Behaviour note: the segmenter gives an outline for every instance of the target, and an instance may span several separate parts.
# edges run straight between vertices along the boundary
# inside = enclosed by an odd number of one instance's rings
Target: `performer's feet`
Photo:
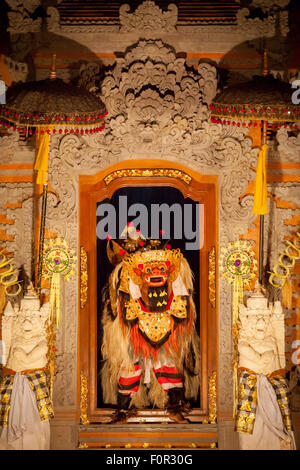
[[[110,420],[109,424],[126,424],[129,418],[135,417],[137,414],[137,409],[134,407],[133,407],[128,410],[122,410],[118,409],[113,413],[111,421]]]
[[[127,413],[123,411],[119,410],[117,410],[113,413],[111,421],[110,420],[109,424],[126,424],[127,422]]]
[[[184,418],[183,413],[187,413],[190,412],[189,405],[185,398],[183,388],[173,388],[168,391],[169,399],[167,406],[168,413],[171,420],[177,423],[182,424],[189,422]]]

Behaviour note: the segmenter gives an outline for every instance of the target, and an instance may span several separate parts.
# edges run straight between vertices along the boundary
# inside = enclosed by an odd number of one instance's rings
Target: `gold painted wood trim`
[[[134,432],[126,430],[126,436],[128,439],[143,438],[159,438],[164,437],[170,439],[178,437],[178,432],[170,432],[167,428],[163,431],[158,432],[154,430],[155,431],[138,431],[138,425],[137,427],[137,431]],[[95,432],[79,432],[77,436],[83,440],[99,438],[105,439],[104,438],[110,439],[124,437],[124,431],[117,431],[112,430],[105,432],[101,431]],[[197,432],[186,432],[184,431],[179,433],[181,438],[185,438],[190,440],[194,439],[205,438],[213,440],[217,439],[217,432],[205,432],[201,431]]]
[[[116,449],[128,449],[132,448],[139,449],[145,449],[158,448],[162,449],[181,448],[186,448],[193,449],[200,448],[217,449],[217,442],[199,442],[195,443],[191,442],[172,442],[168,443],[156,442],[133,442],[129,443],[121,442],[92,442],[80,442],[78,445],[78,449],[106,448],[107,449],[113,448]]]
[[[81,245],[80,252],[80,306],[82,310],[85,306],[87,302],[88,292],[88,282],[87,257],[87,253],[83,247]]]
[[[215,247],[212,247],[209,253],[209,301],[212,307],[216,309],[216,252]]]
[[[216,372],[215,370],[209,378],[209,422],[213,424],[215,424],[217,420],[217,395],[216,376]]]
[[[80,379],[80,423],[84,425],[88,425],[89,423],[87,411],[88,409],[88,384],[87,377],[82,373],[81,372]]]
[[[104,178],[105,185],[109,185],[113,181],[120,178],[125,177],[170,177],[178,179],[182,181],[187,184],[191,183],[192,179],[189,175],[180,170],[175,169],[161,168],[150,168],[152,169],[146,168],[147,169],[139,168],[133,169],[125,169],[117,170],[111,173]]]

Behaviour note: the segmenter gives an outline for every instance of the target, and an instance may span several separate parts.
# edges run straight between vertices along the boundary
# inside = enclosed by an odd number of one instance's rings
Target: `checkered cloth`
[[[8,424],[8,418],[10,407],[11,397],[13,385],[14,378],[14,374],[9,376],[3,376],[2,380],[0,384],[0,427],[6,427]]]
[[[245,370],[240,373],[237,410],[236,416],[235,431],[252,435],[255,421],[257,401],[257,376],[254,372]],[[288,386],[284,377],[277,375],[267,377],[275,392],[278,404],[281,412],[284,425],[287,430],[292,430],[291,416],[290,412],[289,403]]]
[[[277,401],[281,412],[284,425],[288,431],[292,431],[292,424],[290,411],[289,400],[289,391],[287,382],[285,378],[281,376],[267,378],[273,387],[276,394]]]
[[[41,421],[51,420],[54,416],[52,405],[49,396],[46,373],[42,370],[36,370],[24,374],[28,380],[35,395],[38,409],[40,415]],[[8,419],[11,403],[11,399],[14,377],[16,375],[5,375],[0,385],[0,426],[5,428],[8,424]]]
[[[239,432],[252,434],[254,426],[255,420],[257,400],[257,377],[255,373],[250,373],[243,371],[240,375],[239,387],[238,394],[238,401],[236,417],[236,426],[235,430]]]

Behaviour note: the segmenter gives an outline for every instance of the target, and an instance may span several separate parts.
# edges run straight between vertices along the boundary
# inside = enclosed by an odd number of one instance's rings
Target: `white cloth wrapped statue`
[[[2,349],[3,377],[0,383],[0,449],[21,450],[45,450],[50,448],[50,425],[49,421],[53,416],[52,406],[49,397],[47,382],[47,357],[48,349],[46,328],[49,309],[49,305],[45,304],[40,309],[40,301],[31,287],[21,302],[20,310],[16,309],[8,302],[2,318]]]
[[[280,302],[278,301],[268,306],[268,299],[260,292],[256,292],[247,300],[247,307],[243,305],[239,306],[240,331],[238,344],[239,358],[239,385],[238,402],[236,418],[236,430],[239,434],[240,448],[244,450],[288,450],[295,449],[295,442],[292,430],[288,396],[288,387],[285,377],[285,347],[284,316]]]

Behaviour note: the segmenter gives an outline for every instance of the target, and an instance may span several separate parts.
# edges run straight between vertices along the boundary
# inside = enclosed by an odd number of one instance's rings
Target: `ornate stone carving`
[[[34,368],[44,368],[47,364],[47,357],[48,349],[46,329],[46,323],[48,318],[49,308],[49,304],[44,304],[41,309],[39,299],[31,288],[23,299],[19,310],[8,303],[4,311],[2,322],[2,339],[4,343],[4,352],[5,350],[4,364],[8,368],[17,372]]]
[[[119,25],[107,25],[106,23],[102,24],[99,21],[99,24],[95,25],[91,25],[88,23],[85,25],[61,25],[60,29],[61,33],[85,33],[83,34],[92,33],[119,33],[120,28]]]
[[[4,136],[0,138],[0,149],[2,156],[1,161],[4,163],[8,163],[12,158],[16,149],[19,145],[18,143],[19,139],[19,136],[17,132],[10,131],[9,135]]]
[[[290,2],[290,0],[252,0],[251,4],[250,5],[251,7],[260,8],[264,11],[268,11],[272,8],[283,8],[287,7]]]
[[[184,59],[176,58],[175,51],[160,40],[142,40],[135,47],[129,48],[124,58],[118,61],[112,73],[108,74],[102,83],[102,96],[109,110],[109,131],[102,136],[106,140],[114,141],[116,146],[126,137],[128,151],[133,153],[142,148],[153,149],[160,153],[164,152],[164,148],[168,147],[168,153],[173,153],[179,144],[188,149],[191,144],[195,144],[201,135],[198,128],[198,135],[194,133],[194,142],[191,138],[191,132],[194,125],[191,120],[196,118],[199,124],[208,117],[208,109],[206,103],[210,102],[216,91],[216,69],[209,64],[199,66],[198,74],[186,68]]]
[[[249,18],[250,12],[247,8],[241,8],[237,13],[237,20],[238,28],[240,31],[245,33],[247,30],[247,36],[253,38],[258,36],[273,37],[275,34],[275,29],[276,21],[276,17],[271,15],[266,18],[262,20],[258,18]]]
[[[119,24],[114,24],[99,20],[96,25],[90,25],[89,20],[82,24],[74,24],[60,25],[58,9],[52,6],[48,7],[46,22],[48,31],[55,32],[60,31],[64,33],[134,33],[147,35],[172,33],[193,32],[206,35],[209,33],[211,36],[223,34],[231,36],[235,33],[239,39],[248,40],[262,36],[271,37],[275,35],[275,24],[278,20],[281,34],[286,35],[288,31],[288,14],[285,8],[289,0],[278,0],[273,6],[269,0],[255,0],[248,8],[259,7],[269,15],[262,20],[258,18],[249,18],[249,10],[245,8],[239,10],[237,14],[237,24],[233,25],[217,26],[212,25],[210,21],[201,20],[201,24],[195,24],[195,20],[188,20],[176,27],[178,17],[177,6],[169,3],[167,11],[162,10],[152,1],[146,0],[131,14],[129,5],[124,4],[120,7],[119,18]],[[13,33],[40,32],[42,25],[42,17],[34,19],[32,14],[40,4],[40,0],[28,0],[22,3],[15,0],[6,0],[12,10],[8,13],[9,21],[9,31]]]
[[[5,55],[4,60],[4,61],[9,70],[9,72],[12,78],[12,81],[16,83],[26,81],[26,78],[28,74],[28,65],[25,63],[16,61],[11,58]]]
[[[80,302],[81,310],[86,305],[88,294],[88,278],[87,257],[87,253],[83,247],[81,247],[80,250]]]
[[[34,14],[38,7],[41,7],[41,0],[27,0],[23,1],[15,0],[5,0],[11,10],[8,12],[9,26],[7,30],[11,33],[15,34],[22,33],[34,33],[42,31],[43,18],[39,16],[36,19]],[[60,18],[58,9],[52,6],[49,6],[46,11],[47,12],[46,21],[46,27],[49,32],[56,32],[60,31]],[[62,1],[60,0],[55,3],[59,3]]]
[[[77,188],[77,174],[82,173],[93,173],[121,160],[136,158],[161,158],[178,161],[203,174],[219,174],[221,187],[221,239],[224,244],[246,231],[252,218],[251,197],[239,204],[239,196],[247,186],[249,179],[249,167],[256,164],[257,149],[251,149],[251,140],[246,138],[247,129],[210,123],[207,105],[214,95],[216,88],[216,70],[208,64],[201,64],[196,72],[188,69],[183,58],[178,59],[173,48],[164,44],[161,40],[142,40],[128,49],[123,58],[117,59],[113,70],[107,71],[102,88],[102,97],[106,102],[109,112],[105,131],[99,135],[52,137],[49,177],[52,185],[62,200],[59,208],[51,207],[48,212],[48,225],[52,231],[58,230],[63,236],[67,227],[74,226],[72,236],[76,247]],[[222,377],[220,384],[220,404],[227,409],[231,407],[231,396],[223,391],[228,387],[232,387],[230,368],[231,361],[230,306],[227,287],[221,282],[221,299],[222,321],[220,373]],[[64,371],[58,373],[55,388],[55,403],[62,406],[62,397],[72,383],[72,363],[64,364]],[[76,328],[75,314],[76,302],[69,293],[69,289],[76,293],[76,284],[68,283],[68,299],[65,303],[65,323]],[[84,79],[89,87],[97,88],[98,67],[91,67]],[[72,361],[70,335],[58,338],[58,346],[65,343],[66,361]],[[64,398],[64,403],[71,403],[71,392],[68,398]],[[60,365],[58,357],[58,369],[63,366],[63,358]],[[228,225],[229,218],[236,223]]]
[[[288,130],[282,127],[277,132],[276,138],[278,143],[278,147],[277,152],[274,152],[273,160],[282,160],[282,159],[286,162],[293,162],[297,163],[300,159],[300,133],[298,133],[296,137],[294,136],[289,136]]]
[[[216,306],[216,254],[215,247],[212,247],[209,253],[209,300],[212,307],[215,308]]]
[[[22,33],[39,32],[41,28],[42,22],[42,18],[33,19],[32,15],[36,9],[40,6],[40,0],[26,0],[22,2],[15,0],[6,0],[6,3],[10,6],[11,10],[8,13],[9,24],[8,31],[12,33]]]
[[[220,195],[220,245],[225,245],[249,229],[254,220],[252,213],[252,195],[239,202],[239,198],[246,190],[249,180],[254,180],[255,174],[250,171],[256,164],[258,150],[251,147],[251,139],[247,137],[247,127],[224,126],[210,123],[208,105],[216,92],[216,69],[209,64],[200,64],[197,70],[190,70],[183,58],[178,58],[174,49],[159,40],[142,40],[127,49],[123,57],[116,59],[114,67],[107,71],[100,92],[97,66],[91,66],[83,79],[87,86],[100,93],[108,108],[106,127],[102,133],[85,136],[69,135],[52,135],[49,164],[49,181],[56,194],[49,193],[46,226],[50,231],[68,239],[71,247],[79,252],[78,237],[78,174],[93,174],[123,160],[139,158],[157,158],[168,160],[172,170],[172,161],[184,164],[190,168],[203,174],[215,174],[219,175]],[[78,298],[78,277],[62,287],[62,306],[63,316],[62,327],[57,333],[57,374],[54,386],[54,402],[56,406],[74,406],[76,399],[76,341]],[[230,289],[221,278],[220,283],[220,309],[219,408],[229,410],[232,406],[232,396],[227,391],[232,389],[232,374],[230,368],[232,357],[231,332],[231,304]],[[9,233],[22,233],[21,226],[25,220],[29,227],[32,223],[32,205],[28,201],[19,209],[14,209],[7,212],[15,221],[17,228],[9,227]],[[16,248],[16,258],[23,259],[22,249],[27,253],[27,264],[31,263],[32,255],[30,242],[23,248],[21,236],[16,237],[16,241],[6,243]],[[275,224],[287,233],[290,228],[284,225],[281,211]],[[292,194],[296,201],[297,188],[285,187],[285,200]],[[274,226],[273,219],[266,218],[266,228]],[[286,132],[289,146],[297,145]],[[15,191],[16,185],[9,185],[9,191]],[[287,144],[282,142],[286,153]],[[281,156],[281,146],[278,151]]]
[[[19,141],[19,133],[12,130],[9,130],[7,135],[0,137],[0,145],[1,159],[1,163],[14,163],[18,162],[27,163],[32,163],[34,160],[34,149],[29,145],[23,142]]]
[[[119,12],[119,16],[121,27],[119,32],[125,33],[134,31],[137,32],[149,33],[158,32],[162,33],[175,31],[175,27],[177,20],[177,8],[175,4],[168,5],[168,11],[164,12],[152,1],[147,0],[138,6],[134,13],[130,13],[130,6],[126,4],[121,5]]]
[[[287,35],[289,31],[289,16],[288,11],[280,11],[279,16],[279,26],[281,34],[283,37],[287,36]]]
[[[48,7],[47,10],[47,30],[50,32],[56,32],[60,31],[60,17],[58,9],[54,7]]]

